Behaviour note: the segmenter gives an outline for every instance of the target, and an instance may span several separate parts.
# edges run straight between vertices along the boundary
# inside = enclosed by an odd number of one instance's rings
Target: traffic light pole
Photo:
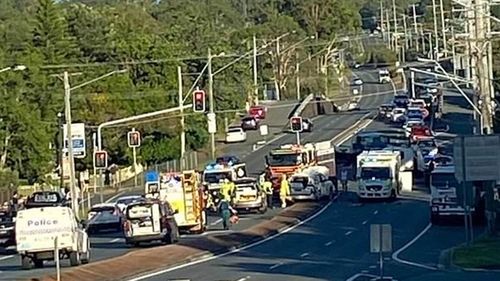
[[[213,83],[212,62],[212,56],[210,48],[208,50],[208,70],[207,68],[209,81],[208,82],[209,105],[209,112],[213,114],[214,114],[214,104],[213,87]],[[215,159],[215,132],[210,132],[211,138],[211,159]]]
[[[138,186],[137,168],[137,159],[136,148],[134,145],[132,148],[133,156],[133,160],[134,178],[134,187],[137,188]],[[132,128],[132,132],[135,132],[135,128]]]
[[[185,120],[183,106],[183,88],[182,71],[182,67],[178,65],[177,69],[178,75],[178,94],[180,113],[180,121],[181,131],[180,140],[181,144],[180,153],[180,164],[181,170],[183,170],[185,165],[185,152],[186,148],[185,129]]]
[[[300,139],[300,132],[296,132],[296,141],[297,145],[300,145],[301,144]]]

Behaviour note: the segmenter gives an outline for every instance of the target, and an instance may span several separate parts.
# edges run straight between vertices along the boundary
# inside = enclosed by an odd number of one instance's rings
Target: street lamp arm
[[[11,67],[5,67],[7,68],[0,69],[0,73],[5,72],[11,70]]]
[[[116,70],[103,75],[88,81],[78,85],[71,88],[70,87],[70,91],[72,91],[83,87],[95,82],[113,75],[119,73],[124,73],[128,71],[129,70],[126,69],[122,70]]]

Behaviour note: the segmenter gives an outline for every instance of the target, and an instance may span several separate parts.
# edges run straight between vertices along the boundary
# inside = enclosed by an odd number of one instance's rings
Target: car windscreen
[[[229,128],[228,131],[228,133],[240,133],[243,131],[239,128]]]
[[[111,206],[107,207],[98,207],[90,208],[92,209],[88,212],[100,213],[104,212],[113,213],[115,212],[115,208]]]
[[[361,178],[365,180],[377,179],[380,180],[385,180],[390,178],[390,169],[387,167],[362,167],[361,170]]]
[[[432,173],[431,176],[431,185],[439,189],[445,189],[458,186],[458,182],[455,177],[454,173]]]
[[[147,218],[152,216],[152,212],[151,208],[152,206],[148,204],[144,204],[146,205],[138,205],[132,206],[128,208],[126,213],[128,219],[134,219]]]
[[[226,179],[231,180],[231,172],[211,172],[209,173],[205,173],[204,176],[204,181],[210,184],[218,183]]]
[[[144,199],[140,197],[136,197],[138,198],[126,198],[120,199],[116,201],[116,204],[119,204],[128,205],[132,203],[143,201]]]
[[[268,156],[267,160],[269,165],[274,166],[294,166],[300,163],[300,154],[294,153],[292,154],[272,154]]]

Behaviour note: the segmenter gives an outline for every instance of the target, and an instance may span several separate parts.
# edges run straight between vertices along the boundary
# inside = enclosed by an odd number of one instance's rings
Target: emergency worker
[[[346,192],[348,188],[348,172],[346,168],[344,166],[341,171],[341,175],[340,177],[343,191]]]
[[[222,185],[221,190],[221,194],[223,198],[230,202],[234,193],[235,187],[234,183],[229,181],[229,179],[224,179],[224,183]]]
[[[286,174],[283,174],[282,179],[280,185],[280,196],[281,206],[282,208],[286,208],[287,204],[286,200],[290,195],[290,189]]]
[[[274,209],[273,208],[273,188],[271,180],[269,177],[265,176],[264,180],[262,184],[263,190],[264,190],[266,194],[267,204],[268,208]]]
[[[224,230],[228,230],[229,228],[231,215],[235,213],[235,211],[231,206],[229,202],[226,198],[223,198],[220,202],[218,207],[219,213],[221,217]]]

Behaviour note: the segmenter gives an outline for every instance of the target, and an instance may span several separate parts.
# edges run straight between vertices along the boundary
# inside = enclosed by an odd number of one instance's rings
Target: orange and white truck
[[[271,176],[274,189],[279,189],[281,177],[285,174],[289,176],[306,168],[318,165],[327,166],[331,172],[331,177],[335,177],[335,150],[330,141],[323,141],[325,142],[313,143],[308,143],[304,145],[286,144],[270,151],[269,155],[266,156],[266,173]]]

